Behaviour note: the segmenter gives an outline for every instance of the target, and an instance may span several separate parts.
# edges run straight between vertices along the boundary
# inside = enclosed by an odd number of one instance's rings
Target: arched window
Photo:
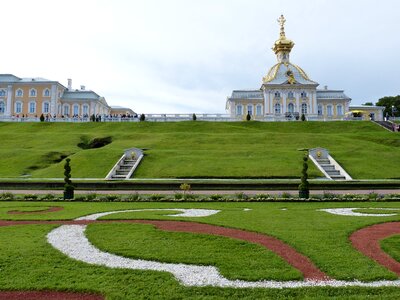
[[[5,90],[0,90],[0,97],[5,97],[6,94]]]
[[[49,102],[44,102],[43,105],[43,113],[47,113],[46,114],[50,112],[50,106]]]
[[[343,110],[342,105],[338,105],[337,108],[337,114],[338,116],[342,116],[343,114]]]
[[[290,113],[294,113],[294,104],[293,103],[289,103],[288,108],[288,112]]]
[[[307,93],[303,91],[302,93],[301,91],[301,98],[306,98],[307,97]]]
[[[276,98],[280,98],[281,97],[280,92],[275,92],[275,96]]]
[[[261,105],[257,105],[256,108],[256,114],[257,116],[261,116],[262,114],[262,106]]]
[[[43,96],[46,97],[50,97],[50,90],[49,89],[45,89],[43,93]]]
[[[236,115],[242,115],[243,113],[243,109],[242,105],[238,105],[236,108]]]
[[[69,105],[64,105],[63,108],[63,115],[65,116],[69,116],[69,109],[70,111]]]
[[[281,105],[278,103],[276,103],[274,107],[275,109],[275,114],[281,114]]]
[[[36,102],[32,101],[30,102],[29,103],[29,113],[32,114],[36,112]]]
[[[5,112],[5,105],[4,101],[0,101],[0,114],[4,114]]]
[[[79,105],[74,105],[73,108],[73,115],[75,116],[79,115]]]
[[[323,109],[322,105],[318,105],[318,115],[321,116],[323,115]]]
[[[31,89],[30,92],[30,97],[36,97],[37,93],[38,92],[34,89]]]
[[[83,115],[88,115],[89,111],[89,109],[88,105],[84,105],[83,108]]]
[[[327,114],[328,116],[332,116],[333,114],[332,107],[333,106],[329,105],[327,107]]]
[[[253,114],[253,106],[252,105],[248,105],[247,108],[247,110],[248,114],[252,116]]]
[[[307,114],[307,109],[308,111],[307,107],[308,108],[306,103],[302,103],[301,108],[302,115],[303,114]]]
[[[22,97],[23,95],[23,90],[22,89],[18,89],[16,92],[16,96],[18,97]]]
[[[22,102],[19,101],[15,103],[15,113],[22,113]]]
[[[291,90],[288,94],[288,98],[294,98],[294,94]]]

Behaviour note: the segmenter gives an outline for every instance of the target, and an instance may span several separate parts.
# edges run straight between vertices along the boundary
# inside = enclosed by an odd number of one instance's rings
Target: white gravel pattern
[[[389,214],[373,214],[357,212],[354,212],[354,210],[366,209],[383,210],[390,210],[388,211],[396,210],[400,210],[400,209],[396,208],[336,208],[332,209],[321,209],[318,211],[323,211],[331,214],[345,216],[369,217],[386,217],[399,215],[397,213]]]
[[[78,218],[75,220],[97,220],[97,219],[108,215],[120,213],[134,212],[153,211],[178,211],[182,213],[180,213],[168,216],[175,217],[205,217],[210,216],[216,214],[220,212],[220,210],[195,209],[179,209],[173,208],[175,209],[143,209],[129,210],[113,211],[94,214]]]
[[[367,287],[382,287],[387,286],[400,287],[400,280],[390,281],[385,280],[372,282],[328,280],[330,281],[314,281],[310,280],[302,281],[256,281],[230,280],[222,276],[216,267],[212,266],[202,266],[183,264],[164,263],[123,257],[108,253],[100,250],[90,243],[85,235],[86,225],[64,225],[51,231],[47,236],[48,242],[55,248],[64,254],[71,258],[85,263],[113,268],[140,270],[162,271],[171,273],[179,282],[186,286],[192,286],[194,287],[207,286],[241,288],[293,288],[316,287],[348,287],[352,286]],[[194,209],[192,210],[184,210],[182,213],[174,216],[208,216],[205,210],[199,211]],[[91,215],[76,220],[94,220],[100,217],[111,214],[130,211],[117,211]],[[209,213],[215,214],[220,211],[209,211]],[[143,210],[129,210],[132,211],[145,211]],[[162,210],[172,210],[170,209],[159,209]],[[183,211],[178,209],[173,209],[176,210]]]

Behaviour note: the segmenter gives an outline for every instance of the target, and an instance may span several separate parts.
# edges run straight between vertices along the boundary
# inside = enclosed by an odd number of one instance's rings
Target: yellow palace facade
[[[272,48],[277,57],[277,63],[271,67],[268,73],[262,80],[262,84],[260,89],[252,90],[234,90],[229,98],[227,98],[226,109],[231,118],[240,119],[246,118],[247,114],[251,115],[252,119],[267,120],[291,120],[298,119],[303,115],[310,120],[342,120],[355,118],[383,120],[383,107],[369,106],[359,106],[352,108],[350,105],[351,99],[345,94],[343,90],[334,90],[330,89],[326,86],[322,89],[316,89],[320,85],[311,79],[304,70],[290,61],[290,55],[291,51],[294,46],[294,42],[286,38],[285,31],[285,19],[282,15],[278,21],[280,25],[280,36]],[[351,111],[355,110],[356,114]]]

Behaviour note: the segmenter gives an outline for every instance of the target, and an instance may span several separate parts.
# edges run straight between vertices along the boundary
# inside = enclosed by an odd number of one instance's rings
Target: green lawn
[[[199,122],[157,123],[144,122],[140,123],[0,123],[0,138],[2,142],[0,149],[0,178],[17,178],[24,176],[35,178],[63,178],[63,158],[69,156],[71,160],[73,178],[104,178],[122,154],[124,149],[135,147],[147,149],[146,156],[134,177],[143,178],[300,178],[302,153],[296,150],[302,148],[324,147],[329,149],[334,158],[356,179],[379,179],[400,178],[398,170],[400,166],[400,135],[389,132],[370,122],[247,122],[225,123]],[[77,146],[83,140],[88,140],[112,136],[113,142],[103,148],[84,150]],[[310,178],[322,176],[314,166],[310,166],[309,172]]]
[[[0,220],[45,220],[70,219],[97,212],[130,209],[169,208],[201,208],[222,210],[217,215],[200,218],[187,218],[171,217],[168,211],[155,211],[122,213],[108,216],[102,219],[150,219],[194,221],[263,233],[277,237],[307,256],[324,272],[335,279],[369,281],[383,279],[396,280],[396,275],[352,248],[348,238],[351,233],[363,227],[383,222],[400,221],[400,215],[388,217],[351,217],[331,215],[317,210],[323,208],[357,207],[370,213],[382,213],[372,207],[400,208],[400,203],[256,203],[74,203],[0,202]],[[93,266],[70,259],[51,247],[46,240],[47,233],[57,226],[49,225],[28,225],[20,226],[0,227],[0,290],[25,290],[48,289],[75,291],[88,291],[103,294],[109,299],[272,299],[308,298],[319,299],[330,297],[338,299],[400,299],[400,288],[309,288],[276,290],[272,289],[240,289],[207,287],[195,288],[182,286],[170,274],[162,272],[109,269],[105,267]],[[216,266],[228,279],[262,280],[301,280],[302,275],[279,257],[261,246],[233,239],[202,234],[181,233],[160,231],[150,225],[136,224],[124,224],[116,222],[112,224],[89,224],[87,235],[90,241],[97,247],[105,251],[128,257],[148,259],[164,262],[180,262]],[[65,210],[41,215],[9,215],[6,211],[13,210],[29,211],[43,209],[51,206],[63,206]],[[399,261],[399,236],[394,236],[382,241],[383,249]],[[252,210],[244,212],[244,207]]]

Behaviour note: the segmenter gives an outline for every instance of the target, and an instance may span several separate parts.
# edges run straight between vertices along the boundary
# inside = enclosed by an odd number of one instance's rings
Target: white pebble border
[[[241,288],[273,288],[277,289],[286,288],[323,287],[348,287],[352,286],[365,287],[400,287],[400,280],[390,281],[385,280],[372,282],[329,280],[330,281],[256,281],[230,280],[222,276],[216,267],[212,266],[202,266],[183,264],[161,263],[159,262],[127,258],[104,252],[100,250],[90,243],[85,235],[86,225],[64,225],[51,231],[47,236],[48,241],[52,246],[71,258],[85,263],[113,268],[140,270],[162,271],[171,273],[175,278],[185,286],[198,287],[207,286]],[[191,209],[174,216],[197,217],[208,215],[204,210],[200,210],[196,213],[195,209]],[[111,214],[124,212],[137,211],[148,211],[146,210],[132,210],[128,211],[117,211],[91,215],[76,220],[95,220],[100,217]],[[209,211],[209,213],[215,214],[220,211]],[[174,210],[183,211],[179,209],[161,209],[164,210]]]
[[[389,214],[373,214],[357,212],[354,212],[354,210],[366,209],[383,210],[391,210],[389,211],[396,210],[400,210],[399,208],[336,208],[332,209],[321,209],[318,211],[323,211],[331,214],[345,216],[369,217],[386,217],[399,215],[397,213]]]

